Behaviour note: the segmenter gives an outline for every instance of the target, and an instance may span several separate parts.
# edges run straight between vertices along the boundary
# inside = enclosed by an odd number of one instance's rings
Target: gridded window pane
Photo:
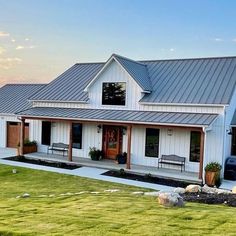
[[[82,147],[82,124],[74,123],[72,125],[72,144],[73,148],[81,149]]]
[[[105,105],[125,105],[126,91],[126,83],[122,82],[123,83],[103,83],[102,100],[102,104]]]
[[[191,131],[190,144],[190,161],[193,162],[200,162],[200,149],[201,133],[198,131]]]
[[[145,156],[152,157],[158,157],[159,153],[159,129],[146,128],[146,139],[145,152]]]

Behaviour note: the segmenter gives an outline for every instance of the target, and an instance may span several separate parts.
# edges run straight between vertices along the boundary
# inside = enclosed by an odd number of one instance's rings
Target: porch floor
[[[181,180],[193,183],[201,183],[201,180],[198,179],[198,173],[190,172],[185,172],[187,171],[182,172],[179,170],[164,168],[160,168],[148,166],[136,165],[132,164],[130,170],[126,169],[126,165],[118,164],[114,161],[113,160],[103,159],[99,161],[93,161],[89,158],[73,157],[73,161],[72,162],[68,162],[67,160],[67,156],[64,156],[56,154],[49,154],[38,152],[35,153],[25,154],[26,157],[37,159],[43,159],[47,160],[63,162],[70,163],[75,163],[83,166],[100,168],[105,169],[110,169],[108,170],[114,169],[118,170],[122,168],[129,172],[144,174],[148,174],[149,173],[153,175],[154,176],[164,177],[172,179]]]

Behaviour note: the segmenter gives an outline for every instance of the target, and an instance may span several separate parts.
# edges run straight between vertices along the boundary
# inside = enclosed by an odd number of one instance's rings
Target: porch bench
[[[186,158],[184,157],[179,156],[172,154],[170,155],[162,155],[158,160],[158,169],[161,165],[162,168],[162,164],[176,165],[181,167],[181,171],[182,173],[182,168],[183,168],[185,172],[185,162]]]
[[[63,156],[64,156],[64,153],[67,152],[68,152],[69,146],[68,144],[60,143],[53,143],[52,145],[48,147],[47,152],[48,155],[49,151],[51,151],[53,155],[53,151],[56,151],[63,152]]]

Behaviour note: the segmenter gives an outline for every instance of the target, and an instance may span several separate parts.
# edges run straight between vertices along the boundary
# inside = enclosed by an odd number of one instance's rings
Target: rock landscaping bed
[[[128,179],[130,180],[134,180],[138,181],[151,183],[156,184],[169,186],[176,187],[180,187],[184,188],[188,186],[189,184],[189,182],[175,180],[166,178],[162,178],[154,176],[153,176],[150,174],[143,175],[126,172],[125,173],[124,169],[119,169],[121,170],[114,170],[108,171],[102,174],[102,175],[115,177],[120,178]]]
[[[46,160],[36,159],[27,158],[23,156],[13,156],[15,157],[10,157],[4,158],[2,159],[13,161],[22,162],[30,164],[34,164],[39,165],[52,167],[66,169],[72,170],[75,169],[80,168],[81,166],[74,164],[70,164],[59,162]]]

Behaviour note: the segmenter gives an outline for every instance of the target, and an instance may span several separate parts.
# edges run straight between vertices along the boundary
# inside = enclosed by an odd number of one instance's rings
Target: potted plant
[[[30,141],[29,139],[25,139],[24,142],[23,149],[23,153],[25,154],[30,153],[37,152],[37,142],[35,141]],[[18,157],[20,154],[20,144],[18,144],[17,153]]]
[[[126,164],[127,160],[127,154],[125,151],[123,154],[118,154],[116,157],[116,161],[117,159],[118,164]]]
[[[101,150],[96,148],[97,147],[93,147],[91,148],[90,146],[89,150],[90,148],[89,155],[90,156],[92,160],[96,160],[97,161],[102,159],[102,151]]]
[[[205,182],[207,185],[212,187],[220,184],[220,172],[222,168],[222,167],[219,163],[215,162],[211,162],[207,164],[205,168]]]

